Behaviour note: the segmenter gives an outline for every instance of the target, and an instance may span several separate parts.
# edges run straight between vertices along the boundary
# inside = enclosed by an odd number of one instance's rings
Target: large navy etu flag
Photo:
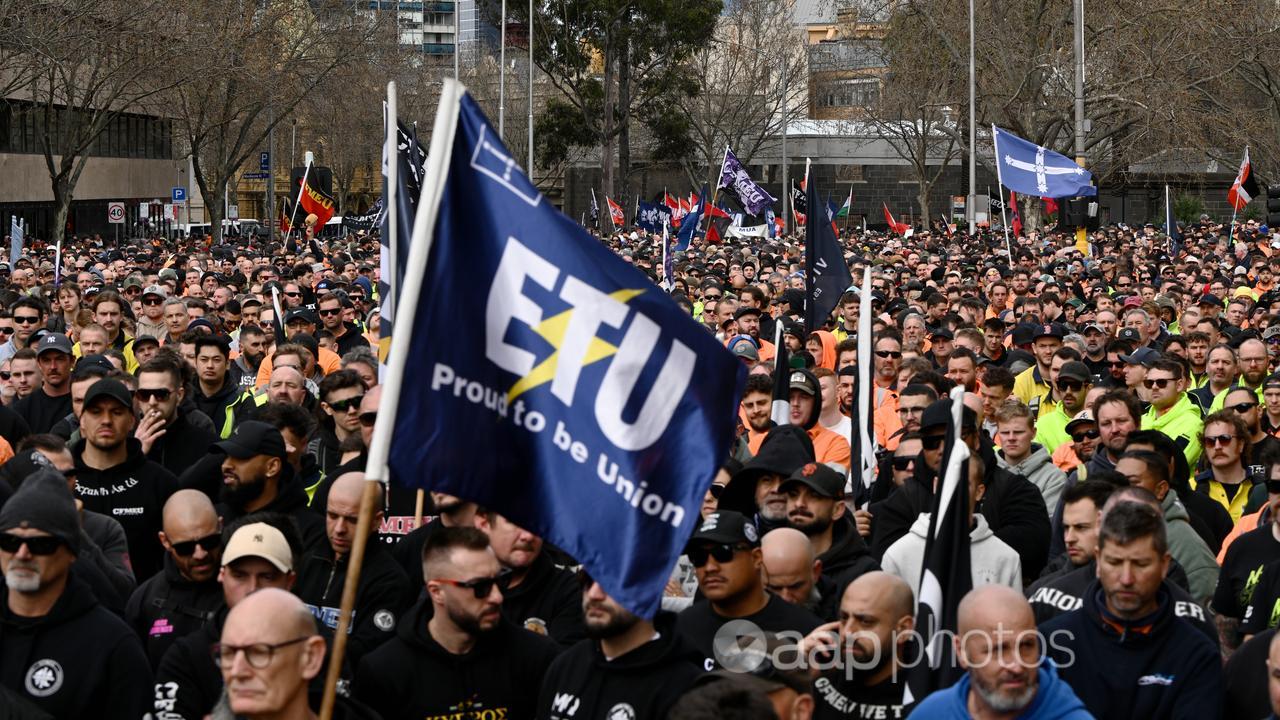
[[[624,607],[649,618],[657,611],[670,570],[697,523],[701,500],[733,439],[736,405],[746,371],[736,359],[643,274],[625,263],[549,203],[529,180],[462,86],[449,80],[438,111],[410,262],[426,262],[406,269],[406,289],[397,319],[389,376],[400,383],[383,391],[397,398],[388,461],[395,477],[470,500],[500,513],[572,554]]]

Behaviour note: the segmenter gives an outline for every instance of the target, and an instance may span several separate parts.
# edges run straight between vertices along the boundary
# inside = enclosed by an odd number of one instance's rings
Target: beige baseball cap
[[[266,523],[251,523],[236,530],[225,547],[222,556],[222,565],[226,566],[242,558],[249,557],[257,557],[266,560],[282,572],[292,572],[293,554],[286,539],[280,530]]]

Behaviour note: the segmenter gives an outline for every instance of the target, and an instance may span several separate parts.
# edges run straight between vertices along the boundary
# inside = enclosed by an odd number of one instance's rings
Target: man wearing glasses
[[[343,314],[343,299],[338,293],[331,293],[324,296],[319,300],[317,313],[324,329],[329,331],[333,335],[338,348],[338,355],[344,356],[349,352],[358,348],[368,348],[369,344],[355,325],[344,321]]]
[[[229,613],[255,592],[270,588],[289,592],[296,582],[295,559],[302,549],[295,526],[277,515],[248,516],[228,528],[217,579],[221,586],[224,604],[217,609],[212,619],[190,634],[177,640],[163,656],[156,671],[153,698],[155,717],[188,720],[198,720],[207,716],[218,702],[224,688],[220,669],[224,660],[218,643]],[[260,649],[251,660],[260,660],[265,656],[269,665],[274,652]]]
[[[1143,383],[1150,395],[1151,408],[1141,417],[1141,430],[1158,430],[1172,439],[1185,456],[1189,467],[1194,468],[1201,455],[1199,437],[1202,426],[1200,410],[1185,392],[1187,383],[1183,364],[1177,360],[1161,357],[1150,365]]]
[[[355,696],[385,717],[440,717],[457,715],[460,708],[473,708],[477,717],[482,710],[497,717],[533,718],[543,677],[559,650],[554,642],[508,622],[502,615],[501,566],[484,533],[472,527],[441,527],[426,540],[422,556],[427,594],[399,620],[396,636],[364,657],[357,666],[354,688]]]
[[[149,336],[159,339],[165,338],[169,331],[164,318],[164,304],[169,295],[162,285],[151,285],[144,289],[141,296],[142,316],[138,321],[134,337]]]
[[[12,318],[13,335],[0,347],[0,362],[9,359],[20,349],[30,346],[33,334],[45,325],[47,311],[43,302],[36,298],[28,296],[22,296],[9,307]]]
[[[170,497],[163,509],[163,530],[160,537],[166,551],[164,570],[138,586],[127,603],[124,618],[145,644],[147,655],[153,669],[157,668],[165,653],[176,641],[196,631],[212,619],[223,602],[221,587],[217,580],[222,548],[221,525],[215,509],[208,497],[198,490],[184,489]]]
[[[809,612],[766,591],[761,571],[763,563],[759,536],[754,525],[740,513],[722,509],[707,516],[689,541],[686,553],[695,570],[703,597],[678,616],[676,629],[704,658],[704,671],[716,669],[715,636],[724,624],[733,620],[747,620],[765,632],[791,632],[806,635],[820,625],[820,620]]]
[[[1266,472],[1266,463],[1268,458],[1280,458],[1280,440],[1264,431],[1261,424],[1261,417],[1265,412],[1255,393],[1249,388],[1239,386],[1229,389],[1225,396],[1223,409],[1234,412],[1244,421],[1246,429],[1247,449],[1243,462],[1248,473],[1255,477],[1264,477]]]
[[[99,717],[124,719],[141,717],[151,705],[150,669],[140,641],[123,621],[100,605],[84,581],[71,569],[80,549],[81,527],[74,499],[65,479],[53,470],[41,470],[29,476],[0,512],[0,568],[5,578],[6,591],[0,597],[0,679],[0,701],[10,713],[63,718]]]

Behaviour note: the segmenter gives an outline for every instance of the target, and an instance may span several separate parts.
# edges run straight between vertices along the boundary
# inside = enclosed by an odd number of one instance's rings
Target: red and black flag
[[[1237,176],[1228,193],[1228,201],[1236,211],[1240,211],[1260,192],[1256,178],[1252,172],[1248,146],[1246,146],[1243,159]]]
[[[310,182],[308,178],[304,177],[299,197],[301,209],[308,214],[313,214],[317,216],[316,227],[317,234],[332,217],[335,211],[335,200],[318,187]]]

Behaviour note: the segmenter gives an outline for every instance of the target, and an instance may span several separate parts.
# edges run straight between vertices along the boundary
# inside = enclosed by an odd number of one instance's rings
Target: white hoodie
[[[1022,581],[1020,557],[1011,547],[995,536],[982,514],[974,514],[975,524],[970,533],[970,548],[972,583],[974,587],[990,584],[1002,584],[1022,592]],[[910,532],[892,544],[886,551],[881,564],[884,571],[897,576],[911,586],[914,594],[918,600],[925,547],[930,518],[930,513],[922,513],[910,528]]]

